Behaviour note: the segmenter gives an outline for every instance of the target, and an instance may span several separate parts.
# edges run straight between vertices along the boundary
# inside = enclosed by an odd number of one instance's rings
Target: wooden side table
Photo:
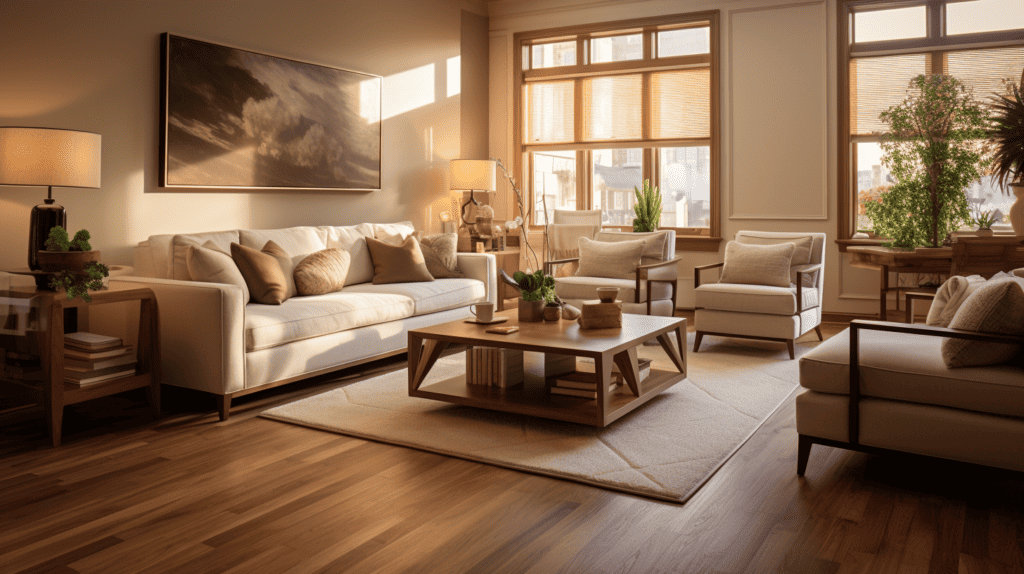
[[[497,270],[503,270],[511,276],[516,272],[520,270],[520,264],[521,248],[508,248],[503,251],[489,252],[496,257],[496,264]],[[502,312],[505,308],[505,300],[515,298],[519,296],[518,292],[511,286],[498,279],[497,282],[497,310]]]
[[[60,445],[63,413],[64,406],[139,388],[147,388],[154,415],[159,418],[160,410],[159,354],[157,305],[154,293],[148,288],[112,288],[91,292],[92,302],[86,302],[80,298],[68,300],[65,294],[21,289],[0,292],[0,301],[23,301],[26,308],[37,308],[42,314],[39,330],[26,332],[30,346],[38,348],[42,367],[42,381],[23,381],[0,378],[0,388],[43,405],[53,446]],[[85,307],[140,300],[139,328],[136,344],[137,367],[135,375],[83,386],[64,383],[64,309]]]

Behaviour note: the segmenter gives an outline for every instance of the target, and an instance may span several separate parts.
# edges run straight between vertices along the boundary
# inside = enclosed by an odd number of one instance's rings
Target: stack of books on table
[[[577,372],[556,377],[549,391],[553,394],[593,399],[597,399],[597,388],[595,363],[593,359],[577,357]],[[649,377],[651,368],[651,359],[638,359],[639,378],[641,383]],[[624,379],[617,366],[613,364],[611,384],[608,391],[613,391],[624,384]]]
[[[21,381],[42,381],[43,371],[39,355],[28,354],[12,351],[6,351],[4,354],[2,368],[2,374],[4,378]]]
[[[134,375],[136,371],[136,355],[133,347],[123,345],[121,339],[113,337],[82,332],[65,334],[64,363],[64,381],[73,385],[82,386]]]

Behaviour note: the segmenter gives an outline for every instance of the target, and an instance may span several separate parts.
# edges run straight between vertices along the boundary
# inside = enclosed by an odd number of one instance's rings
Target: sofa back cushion
[[[319,228],[326,232],[327,241],[327,248],[338,248],[347,251],[350,256],[349,268],[344,283],[346,285],[351,285],[371,282],[374,275],[374,269],[372,260],[366,244],[366,237],[374,238],[374,229],[372,224],[365,223],[353,226],[329,227]]]
[[[967,299],[956,313],[948,328],[983,333],[1024,336],[1024,279],[1017,278],[1009,280],[989,281],[975,290]],[[1006,362],[1014,358],[1021,349],[1021,345],[971,341],[948,338],[942,342],[942,358],[948,368],[992,365]]]
[[[372,224],[374,231],[373,237],[377,239],[381,239],[386,235],[400,235],[402,240],[416,232],[412,222],[408,221],[384,224]]]
[[[188,279],[197,282],[218,283],[238,286],[241,290],[243,305],[250,301],[250,293],[245,279],[229,254],[223,251],[212,241],[208,241],[202,246],[192,245],[188,247],[186,259],[189,275]]]
[[[237,230],[188,234],[178,234],[173,236],[171,242],[171,261],[169,278],[177,280],[190,280],[187,259],[188,250],[190,246],[202,246],[210,241],[216,249],[226,254],[230,252],[230,244],[239,242],[239,234]],[[155,260],[155,266],[160,265]]]
[[[239,230],[240,239],[239,244],[245,247],[258,251],[264,248],[268,241],[272,241],[284,251],[292,259],[292,268],[310,254],[325,249],[326,245],[324,238],[327,234],[317,228],[309,227],[295,227],[286,229],[264,230]],[[291,273],[289,271],[286,278],[286,286],[288,293],[296,294],[296,287]],[[253,298],[257,298],[254,293]]]

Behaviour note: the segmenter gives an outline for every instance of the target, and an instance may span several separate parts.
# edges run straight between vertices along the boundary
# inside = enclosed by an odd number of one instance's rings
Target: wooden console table
[[[952,247],[928,248],[918,248],[913,251],[906,251],[891,249],[879,246],[851,246],[846,249],[851,257],[850,264],[854,267],[880,270],[879,303],[879,320],[887,321],[887,294],[894,291],[898,294],[899,288],[889,286],[889,272],[904,273],[949,274],[953,253]]]
[[[40,356],[42,371],[42,381],[22,381],[0,377],[0,388],[4,393],[22,397],[43,406],[53,446],[60,446],[64,406],[139,388],[147,388],[154,415],[160,417],[159,353],[156,298],[150,288],[112,288],[90,292],[93,301],[87,302],[80,298],[68,300],[65,294],[24,288],[0,291],[0,303],[14,307],[25,318],[18,317],[18,332],[3,334],[18,336],[24,341],[25,348]],[[140,300],[139,328],[136,344],[137,367],[135,375],[110,380],[85,386],[68,385],[64,380],[64,309],[83,307]]]

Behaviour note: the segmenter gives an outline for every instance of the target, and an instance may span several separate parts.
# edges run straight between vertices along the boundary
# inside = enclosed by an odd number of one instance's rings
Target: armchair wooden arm
[[[696,266],[694,269],[694,289],[698,288],[700,285],[700,272],[702,271],[720,267],[724,266],[724,262],[718,262],[720,263],[708,264],[710,265]]]
[[[641,281],[648,281],[647,300],[647,314],[650,315],[652,302],[651,284],[656,283],[667,283],[671,286],[670,295],[674,308],[676,294],[678,283],[678,279],[649,279],[648,274],[649,270],[678,264],[683,259],[681,257],[649,264],[639,265],[636,269],[636,274],[634,296],[634,303],[641,303]]]
[[[913,324],[914,310],[914,301],[921,300],[934,300],[936,293],[932,292],[908,292],[905,296],[906,306],[906,313],[905,322],[909,324]]]
[[[862,320],[857,319],[850,322],[849,359],[849,409],[848,414],[849,430],[848,443],[855,445],[859,444],[859,419],[860,373],[859,352],[860,330],[866,330],[943,337],[993,343],[1008,343],[1024,345],[1024,337],[959,330],[933,326],[911,325],[889,322]]]
[[[543,263],[544,269],[544,273],[547,275],[552,275],[553,271],[556,266],[574,262],[578,262],[580,258],[576,257],[577,258],[570,258],[558,260],[547,261]]]

